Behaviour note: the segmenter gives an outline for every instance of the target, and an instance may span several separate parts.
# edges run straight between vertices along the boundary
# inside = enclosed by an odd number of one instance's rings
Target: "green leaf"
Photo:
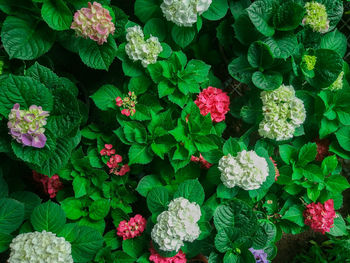
[[[156,175],[148,175],[146,176],[145,176],[140,180],[136,189],[137,192],[144,197],[146,197],[150,191],[154,188],[161,186],[163,186]]]
[[[70,10],[65,3],[61,0],[46,0],[43,4],[41,11],[42,17],[44,20],[52,29],[57,30],[66,30],[70,28],[73,18],[73,16]]]
[[[315,160],[317,153],[317,147],[316,143],[310,143],[303,145],[303,146],[300,150],[298,156],[298,165],[300,165],[302,167],[311,162],[314,160]]]
[[[142,145],[134,144],[130,147],[128,157],[129,155],[129,165],[134,164],[147,164],[151,162],[153,158],[153,154],[152,153],[147,145]]]
[[[193,40],[196,34],[196,32],[194,28],[190,27],[181,27],[174,25],[171,31],[171,35],[174,42],[182,48],[184,48],[190,44]]]
[[[9,234],[16,230],[22,223],[24,219],[25,212],[24,207],[24,205],[16,200],[8,198],[2,198],[4,199],[0,199],[0,232],[5,234]]]
[[[326,176],[327,176],[334,172],[338,165],[338,161],[336,155],[326,157],[322,162],[322,166],[321,164],[323,174]]]
[[[116,230],[112,230],[108,232],[104,235],[104,240],[107,246],[108,246],[113,250],[117,249],[121,246],[121,242],[119,240],[117,235],[117,231]]]
[[[350,126],[345,126],[341,128],[335,133],[337,139],[339,143],[342,148],[348,151],[350,151]]]
[[[122,93],[116,86],[107,84],[98,89],[92,96],[90,96],[98,108],[104,111],[110,109],[116,109],[116,101],[115,99],[122,96]]]
[[[217,0],[211,2],[209,9],[202,14],[203,17],[209,20],[214,21],[222,19],[226,14],[229,8],[227,0]]]
[[[49,232],[58,233],[59,233],[65,224],[66,222],[66,217],[64,212],[62,208],[57,204],[50,201],[47,202],[42,204],[38,206],[34,209],[32,214],[31,217],[31,222],[35,230],[40,232],[44,230]]]
[[[257,232],[254,237],[253,243],[253,247],[256,249],[263,249],[269,245],[271,243],[275,241],[276,235],[277,230],[275,225],[271,222],[270,221],[265,219],[266,220],[260,220],[259,223],[260,226],[258,231]]]
[[[280,87],[283,81],[283,76],[278,72],[272,71],[268,71],[262,72],[258,71],[253,74],[252,79],[254,85],[260,89],[265,90],[274,90]]]
[[[76,220],[82,217],[86,212],[82,209],[84,209],[84,207],[82,203],[79,199],[75,199],[74,197],[69,197],[60,202],[61,206],[65,213],[68,219],[72,220]]]
[[[320,191],[317,186],[315,187],[307,188],[307,194],[308,198],[314,202],[316,202],[316,201],[320,195]]]
[[[218,148],[217,144],[213,141],[211,137],[208,136],[196,135],[194,138],[195,141],[194,142],[199,152],[206,152],[217,149]]]
[[[303,212],[304,210],[302,206],[298,205],[293,205],[288,209],[282,217],[282,219],[284,219],[292,222],[302,227],[304,226],[304,221]]]
[[[149,20],[148,20],[144,27],[144,33],[146,38],[149,38],[150,36],[151,35],[157,37],[160,42],[164,41],[167,35],[167,29],[166,25],[162,19],[158,18],[153,18]]]
[[[137,17],[144,23],[145,23],[153,17],[156,12],[160,10],[158,1],[156,0],[136,0],[134,8],[134,12]]]
[[[1,168],[0,170],[0,199],[4,198],[8,196],[8,185],[2,176]]]
[[[88,179],[85,178],[80,176],[76,176],[73,181],[73,183],[72,183],[75,195],[75,198],[79,198],[86,195],[87,194],[89,182]]]
[[[224,143],[223,150],[223,154],[226,155],[230,154],[234,156],[236,156],[238,152],[240,152],[242,150],[241,147],[238,142],[237,139],[231,137]]]
[[[137,122],[126,122],[124,126],[124,132],[126,139],[130,142],[145,143],[147,142],[147,132],[143,125]]]
[[[183,75],[184,80],[190,79],[191,81],[195,81],[199,83],[201,83],[207,81],[208,79],[209,69],[210,71],[211,66],[200,60],[197,60],[193,59],[189,61],[184,72],[183,71],[184,77]]]
[[[286,164],[289,164],[296,161],[297,160],[297,156],[298,152],[296,148],[290,145],[284,144],[286,145],[280,145],[279,148],[279,152],[282,159]]]
[[[273,18],[273,22],[276,29],[282,31],[287,31],[296,29],[301,23],[304,16],[304,7],[301,5],[297,3],[290,1],[288,1],[280,4],[278,8],[278,11],[274,14]]]
[[[154,188],[150,191],[149,192],[147,196],[147,204],[148,208],[151,212],[152,213],[159,213],[167,209],[168,202],[169,198],[169,194],[165,187],[156,187],[158,188]]]
[[[227,251],[229,252],[226,252],[223,259],[223,263],[236,263],[240,262],[240,256],[236,254],[233,253],[233,252]],[[243,261],[247,263],[249,262]]]
[[[214,213],[214,221],[215,227],[219,233],[222,230],[229,229],[233,229],[235,225],[235,214],[232,207],[228,205],[221,205],[217,207]]]
[[[146,243],[144,238],[140,237],[136,237],[131,239],[123,240],[122,247],[124,252],[125,252],[130,256],[136,258],[138,258],[142,253],[145,247]]]
[[[24,204],[25,215],[24,219],[30,218],[30,216],[32,212],[36,206],[40,205],[40,204],[42,200],[35,194],[31,192],[25,191],[17,191],[19,192],[15,192],[11,193],[10,197]]]
[[[326,181],[326,189],[331,192],[334,193],[340,193],[345,190],[349,188],[350,188],[350,185],[345,177],[340,175],[333,175],[329,177],[328,177]]]
[[[11,242],[13,238],[11,235],[3,233],[0,232],[0,253],[2,253],[6,251],[9,247],[9,245]]]
[[[138,95],[140,95],[146,92],[149,87],[151,87],[152,83],[152,81],[147,77],[143,75],[139,77],[135,77],[131,78],[129,83],[128,86],[129,91],[133,91],[134,92]]]
[[[179,197],[183,197],[187,199],[191,202],[195,202],[199,205],[202,205],[204,201],[205,197],[204,189],[197,179],[193,180],[188,180],[182,183],[178,186],[178,190],[175,192],[174,197],[175,198]]]
[[[109,67],[112,63],[117,53],[117,46],[115,41],[111,35],[107,41],[107,43],[100,45],[96,42],[89,39],[80,41],[79,51],[79,55],[82,61],[89,67],[94,69],[105,70],[107,71]]]
[[[249,85],[252,81],[252,76],[256,69],[255,69],[249,64],[247,58],[246,60],[245,56],[241,55],[241,56],[233,60],[228,66],[228,70],[230,75],[237,80],[245,84]]]
[[[268,0],[262,0],[260,1],[256,1],[252,4],[250,6],[247,10],[250,18],[253,24],[255,25],[256,29],[260,31],[263,35],[268,36],[272,36],[275,32],[274,28],[270,25],[270,19],[272,18],[274,11],[274,1]]]
[[[343,236],[348,234],[346,225],[344,220],[341,215],[337,213],[337,217],[334,220],[334,226],[330,229],[329,234],[333,236]]]
[[[110,209],[110,202],[106,199],[99,199],[95,201],[94,201],[89,208],[89,217],[92,219],[97,221],[98,220],[104,219],[108,214]]]
[[[340,124],[346,125],[350,125],[350,115],[349,113],[344,111],[338,110],[337,113],[339,120],[342,123]]]
[[[51,111],[53,106],[53,98],[50,92],[43,84],[28,77],[20,76],[9,75],[5,78],[3,78],[0,84],[0,113],[6,117],[7,117],[13,107],[14,104],[19,103],[22,110],[23,109],[28,109],[32,105],[39,105],[46,111]]]
[[[342,57],[344,57],[347,49],[347,41],[346,36],[336,29],[336,30],[333,31],[323,36],[321,40],[320,48],[324,49],[328,49],[332,50],[336,52]]]
[[[280,32],[282,33],[276,33],[274,36],[265,38],[264,42],[270,49],[272,53],[275,58],[287,59],[288,58],[292,55],[298,44],[297,38],[294,33],[288,32],[284,33]]]
[[[254,68],[261,68],[265,69],[272,65],[272,64],[274,60],[272,53],[269,47],[264,43],[260,41],[258,41],[251,44],[248,50],[248,61],[250,65]]]
[[[2,42],[7,53],[9,54],[10,58],[15,58],[25,60],[32,60],[37,58],[49,51],[53,44],[55,39],[55,33],[46,26],[46,24],[35,19],[29,20],[22,19],[16,17],[8,16],[5,20],[2,26],[1,37]]]
[[[215,245],[215,247],[219,252],[224,253],[227,251],[232,248],[231,240],[226,231],[222,230],[223,231],[219,231],[215,237],[214,243]]]
[[[86,226],[93,229],[98,231],[101,235],[105,232],[106,224],[105,220],[100,220],[98,221],[92,220],[88,217],[84,217],[78,221],[78,224],[81,226]]]
[[[221,184],[217,187],[217,196],[218,198],[227,199],[231,199],[235,197],[238,193],[239,189],[238,187],[231,188],[227,188],[225,185]]]
[[[236,20],[235,18],[235,22],[233,26],[236,36],[236,37],[241,43],[245,45],[249,45],[253,42],[261,38],[261,34],[255,27],[252,23],[247,13],[243,12]],[[238,3],[236,2],[232,2],[231,0],[230,4],[234,3]]]

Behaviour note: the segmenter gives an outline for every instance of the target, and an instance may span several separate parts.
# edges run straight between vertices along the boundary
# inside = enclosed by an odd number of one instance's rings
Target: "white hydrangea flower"
[[[172,22],[179,26],[190,27],[197,22],[197,15],[200,15],[208,9],[212,2],[212,0],[163,0],[163,2],[160,6],[164,15],[167,20]]]
[[[140,26],[136,25],[136,26],[128,28],[126,38],[128,42],[125,47],[125,50],[130,59],[134,61],[141,61],[142,65],[146,67],[150,64],[156,63],[158,56],[163,50],[162,46],[158,40],[158,38],[151,35],[149,39],[144,40],[144,35],[142,30]]]
[[[263,103],[263,108],[262,108],[264,117],[259,126],[259,134],[263,137],[280,141],[289,139],[293,137],[296,128],[303,124],[306,118],[306,113],[303,101],[296,97],[294,89],[292,86],[287,86],[283,85],[279,88],[272,91],[265,91],[261,92],[261,99]]]
[[[71,253],[71,244],[62,237],[58,237],[54,234],[50,232],[42,231],[44,232],[33,232],[21,234],[14,238],[10,245],[11,252],[7,263],[61,263],[73,263],[73,259]]]
[[[201,211],[199,205],[194,202],[190,202],[186,199],[182,197],[178,197],[169,203],[168,210],[163,212],[157,217],[157,223],[152,230],[151,235],[153,241],[157,243],[160,249],[164,251],[177,251],[184,245],[183,241],[192,242],[198,238],[200,234],[200,230],[197,223],[200,219],[201,215]]]
[[[330,21],[328,20],[328,16],[326,6],[322,4],[315,1],[311,1],[313,2],[307,2],[305,5],[306,14],[302,22],[303,25],[309,25],[312,29],[313,31],[317,32],[324,33],[328,32],[330,25]]]
[[[221,158],[219,162],[218,168],[221,172],[221,180],[226,187],[231,188],[238,186],[245,190],[251,190],[258,189],[265,182],[269,172],[267,161],[262,157],[258,156],[254,151],[248,151],[244,150],[238,153],[237,157],[233,157],[233,156],[229,154]]]

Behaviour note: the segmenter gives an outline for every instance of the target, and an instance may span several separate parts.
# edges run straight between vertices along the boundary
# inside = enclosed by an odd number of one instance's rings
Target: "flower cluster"
[[[123,240],[134,238],[139,236],[142,234],[146,227],[147,222],[145,218],[138,214],[128,220],[128,222],[124,220],[120,222],[118,227],[117,228],[117,235],[123,238]]]
[[[327,88],[333,91],[337,91],[342,89],[343,87],[343,81],[344,73],[343,71],[339,74],[338,78]]]
[[[246,190],[251,190],[258,189],[265,182],[269,172],[267,161],[262,157],[258,156],[254,151],[248,151],[244,150],[238,153],[237,157],[234,157],[230,154],[221,158],[219,162],[218,168],[221,172],[221,180],[226,187],[231,188],[238,186]]]
[[[130,171],[130,168],[128,164],[121,165],[121,164],[123,160],[121,155],[115,154],[115,149],[113,149],[113,145],[109,144],[105,144],[105,148],[100,151],[100,155],[103,156],[110,156],[109,160],[107,161],[107,165],[110,169],[110,174],[114,174],[119,176],[123,176],[124,175]]]
[[[306,14],[302,22],[303,25],[309,25],[313,31],[322,33],[326,33],[329,29],[329,25],[330,21],[328,19],[327,11],[325,6],[315,1],[311,1],[313,2],[308,2],[305,4]]]
[[[194,162],[200,163],[202,168],[209,169],[212,165],[212,164],[205,160],[203,156],[202,157],[201,153],[199,157],[191,156],[191,161]]]
[[[280,176],[280,175],[279,171],[277,167],[277,163],[275,161],[272,157],[268,158],[271,160],[274,166],[275,172],[275,181],[277,181],[279,176]]]
[[[199,107],[200,111],[200,113],[204,116],[210,113],[212,121],[216,122],[220,122],[224,120],[225,120],[225,116],[228,111],[229,111],[230,99],[228,95],[220,89],[212,87],[208,87],[208,88],[203,90],[197,97],[197,99],[193,102]]]
[[[42,184],[44,191],[44,192],[50,196],[50,198],[55,198],[58,191],[62,189],[63,187],[63,185],[58,175],[53,175],[52,177],[48,177],[47,175],[40,174],[33,170],[32,172],[33,174],[33,179],[37,182]]]
[[[28,233],[20,234],[12,240],[10,246],[11,252],[7,263],[41,262],[52,263],[73,263],[73,259],[71,253],[71,244],[62,237],[58,237],[54,234],[50,232],[42,231],[44,232],[32,232]]]
[[[317,232],[321,232],[323,234],[330,231],[331,228],[333,227],[334,219],[336,216],[336,214],[334,210],[334,203],[332,199],[328,199],[324,204],[318,203],[312,203],[307,205],[305,210],[304,211],[303,215],[305,219],[305,224],[310,226],[313,230]]]
[[[211,6],[212,0],[187,0],[185,1],[181,0],[164,0],[160,7],[164,15],[167,20],[172,22],[179,26],[190,27],[197,22],[197,16],[202,14],[204,12]]]
[[[252,254],[253,254],[256,261],[256,263],[267,263],[269,262],[267,258],[267,253],[263,250],[256,250],[253,248],[251,248],[249,249]]]
[[[317,151],[316,160],[319,161],[323,161],[324,158],[330,155],[329,149],[330,143],[331,142],[327,139],[321,139],[317,138],[313,141],[315,141],[317,146]]]
[[[100,3],[95,2],[94,1],[92,5],[89,1],[88,8],[82,8],[74,14],[74,19],[71,26],[71,29],[74,29],[78,35],[96,41],[100,45],[106,42],[109,35],[111,34],[113,35],[115,31],[115,26],[112,21],[112,17],[108,9],[102,7]]]
[[[194,202],[190,203],[187,199],[180,197],[171,201],[168,206],[168,210],[161,213],[157,218],[157,223],[152,230],[151,235],[154,242],[156,242],[160,249],[164,251],[177,251],[184,245],[184,241],[192,242],[198,238],[200,233],[199,227],[197,223],[201,216],[201,211],[199,205]]]
[[[263,109],[262,107],[264,118],[259,127],[259,134],[263,137],[280,141],[290,139],[293,137],[296,128],[303,124],[306,118],[306,112],[304,106],[303,101],[296,97],[294,89],[292,86],[287,86],[283,85],[279,88],[272,91],[265,91],[261,92],[261,97],[263,104]]]
[[[49,112],[42,110],[42,107],[34,105],[30,106],[28,110],[20,110],[20,105],[17,103],[15,103],[8,117],[9,120],[7,125],[10,131],[10,135],[18,142],[26,146],[31,146],[37,148],[41,148],[45,147],[46,141],[47,139],[44,133],[45,129],[44,127],[47,123],[47,117],[49,116]]]
[[[317,61],[317,57],[315,56],[308,55],[304,55],[302,58],[302,63],[305,65],[306,69],[310,71],[314,69],[315,66]]]
[[[156,63],[158,56],[163,50],[158,38],[151,35],[147,40],[144,39],[144,35],[142,30],[140,26],[136,25],[137,26],[127,28],[127,33],[126,38],[128,42],[125,47],[125,50],[130,59],[134,61],[140,60],[142,65],[146,68],[150,64]]]
[[[187,263],[186,256],[181,250],[174,256],[172,257],[163,257],[158,254],[155,249],[151,248],[150,247],[150,252],[151,254],[149,258],[150,261],[156,263]]]
[[[119,97],[116,98],[116,104],[118,107],[122,107],[124,108],[121,112],[123,115],[128,116],[133,116],[136,112],[135,105],[136,107],[137,101],[137,97],[135,93],[129,91],[128,94],[128,96],[123,98]]]

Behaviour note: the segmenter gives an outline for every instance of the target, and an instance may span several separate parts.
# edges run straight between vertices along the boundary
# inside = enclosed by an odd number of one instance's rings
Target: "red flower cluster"
[[[198,162],[200,163],[202,168],[209,169],[212,165],[212,164],[205,160],[201,154],[200,153],[200,157],[191,156],[191,161],[194,162]]]
[[[122,239],[124,240],[134,238],[139,236],[142,234],[146,227],[147,222],[146,219],[141,216],[142,215],[137,214],[128,221],[124,220],[120,222],[118,227],[117,228],[117,235],[124,238]]]
[[[198,95],[196,101],[195,99],[195,104],[199,107],[200,111],[200,113],[204,116],[210,113],[212,121],[216,122],[220,122],[224,120],[225,120],[225,116],[228,111],[229,111],[230,99],[228,95],[220,89],[212,87],[207,87],[209,88],[205,89]]]
[[[137,97],[135,93],[129,91],[128,94],[128,96],[122,99],[121,97],[117,97],[116,100],[116,104],[118,107],[122,107],[125,109],[122,109],[121,114],[122,114],[128,117],[129,116],[131,115],[132,117],[136,112],[135,106],[137,103]]]
[[[110,174],[113,174],[120,176],[126,175],[125,174],[130,171],[130,166],[129,168],[128,164],[121,165],[121,164],[123,160],[121,155],[115,154],[115,149],[113,149],[113,145],[109,144],[105,144],[105,148],[100,151],[100,154],[103,156],[111,156],[107,163],[107,165],[110,169]]]
[[[270,159],[274,165],[275,171],[275,181],[277,181],[279,176],[280,176],[280,175],[279,171],[277,167],[277,162],[276,164],[275,160],[271,159],[273,158],[271,156]]]
[[[166,258],[159,255],[154,248],[150,248],[151,255],[150,255],[149,259],[151,262],[158,263],[185,263],[187,262],[186,257],[186,255],[180,250],[175,256]]]
[[[321,232],[323,234],[330,231],[331,228],[333,227],[334,219],[336,216],[336,214],[334,210],[334,203],[332,199],[328,199],[324,204],[318,203],[312,203],[306,206],[306,209],[303,214],[305,219],[305,224],[310,226],[313,230],[317,232]]]
[[[321,139],[317,138],[313,141],[315,141],[317,145],[317,153],[316,160],[319,161],[323,161],[324,158],[330,155],[329,149],[330,143],[331,142],[327,139]]]
[[[58,175],[53,175],[51,178],[45,175],[37,173],[37,172],[33,170],[32,172],[33,174],[33,179],[37,182],[42,184],[44,191],[44,192],[50,196],[50,198],[55,198],[58,191],[62,189],[63,187],[62,181],[61,183]]]

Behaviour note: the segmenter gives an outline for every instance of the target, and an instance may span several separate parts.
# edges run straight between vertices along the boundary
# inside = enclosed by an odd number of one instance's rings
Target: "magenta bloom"
[[[45,175],[40,174],[33,170],[33,179],[37,182],[41,183],[43,188],[44,192],[50,196],[50,198],[54,198],[60,189],[61,190],[63,187],[63,185],[58,175],[53,175],[51,178]]]
[[[147,222],[145,218],[138,214],[128,220],[128,222],[124,220],[120,222],[118,227],[117,228],[117,235],[124,238],[122,239],[124,240],[134,238],[139,236],[142,234],[146,227]]]
[[[74,14],[74,21],[72,22],[71,29],[74,29],[78,35],[96,41],[100,45],[106,42],[109,35],[111,34],[113,35],[115,31],[115,26],[112,21],[112,18],[110,14],[108,9],[103,8],[101,4],[96,2],[90,3],[88,3],[88,8],[82,8]]]
[[[212,87],[207,87],[209,88],[205,89],[198,95],[196,101],[195,99],[195,104],[199,107],[200,111],[200,113],[204,116],[210,113],[212,121],[216,122],[220,122],[224,120],[225,120],[225,116],[228,111],[229,111],[230,99],[228,95],[220,89],[219,89]]]
[[[37,148],[42,148],[45,146],[47,138],[44,134],[45,130],[44,126],[47,124],[47,117],[49,116],[49,112],[42,110],[42,107],[34,105],[30,106],[28,110],[20,110],[20,104],[16,103],[10,113],[8,119],[9,119],[8,123],[9,133],[17,142],[22,144],[25,146],[31,146]]]
[[[269,262],[267,258],[267,255],[264,250],[256,250],[253,248],[251,248],[249,249],[254,256],[255,257],[256,263],[267,263]]]
[[[163,257],[158,254],[155,249],[151,248],[150,249],[151,254],[149,258],[149,259],[151,262],[158,263],[187,263],[186,256],[181,250],[174,256],[172,257]]]
[[[305,209],[303,214],[305,219],[305,224],[310,226],[315,232],[320,232],[323,234],[330,231],[331,228],[333,227],[334,219],[336,216],[336,214],[334,210],[334,202],[331,198],[324,203],[325,204],[317,203],[312,203],[306,206],[306,209]]]

